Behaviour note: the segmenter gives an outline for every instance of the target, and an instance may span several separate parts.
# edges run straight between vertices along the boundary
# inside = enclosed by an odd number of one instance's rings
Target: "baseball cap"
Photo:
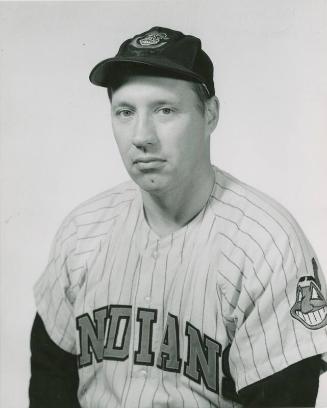
[[[165,75],[193,81],[201,83],[206,90],[209,96],[213,96],[215,92],[213,77],[213,65],[211,60],[207,54],[202,50],[201,39],[191,35],[185,35],[181,32],[166,28],[156,26],[123,42],[120,47],[118,53],[114,57],[106,59],[97,64],[92,70],[89,77],[91,82],[96,85],[107,87],[117,78],[121,72],[124,65],[136,65],[150,68],[153,70],[157,69],[164,73]]]

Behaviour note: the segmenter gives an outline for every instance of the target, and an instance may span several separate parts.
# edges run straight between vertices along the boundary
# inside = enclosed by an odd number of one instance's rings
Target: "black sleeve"
[[[320,370],[321,366],[321,356],[317,355],[300,361],[273,375],[240,390],[238,395],[240,403],[247,407],[255,407],[259,408],[270,407],[314,407],[318,391]]]
[[[78,381],[77,359],[75,355],[66,352],[60,348],[51,340],[46,331],[42,320],[37,313],[33,324],[31,336],[31,375],[29,389],[30,408],[80,408],[77,397]]]

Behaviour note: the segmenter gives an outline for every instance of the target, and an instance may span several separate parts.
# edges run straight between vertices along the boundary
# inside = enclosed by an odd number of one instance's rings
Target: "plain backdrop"
[[[0,122],[1,144],[1,269],[0,406],[6,408],[28,407],[27,391],[29,375],[29,335],[35,311],[32,287],[46,265],[50,243],[61,220],[75,205],[95,194],[127,178],[112,136],[106,90],[89,84],[88,77],[91,68],[100,60],[115,54],[122,40],[156,25],[166,26],[199,36],[202,40],[204,48],[214,61],[216,86],[221,105],[220,123],[212,138],[212,161],[242,180],[268,193],[288,208],[303,227],[317,253],[322,266],[327,272],[327,193],[326,186],[327,164],[327,2],[323,0],[233,0],[187,1],[53,2],[0,2]],[[322,379],[318,406],[327,407],[327,381]]]

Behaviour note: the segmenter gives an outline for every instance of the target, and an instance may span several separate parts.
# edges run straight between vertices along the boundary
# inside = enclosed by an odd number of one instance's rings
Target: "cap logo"
[[[158,48],[166,44],[169,39],[168,35],[166,33],[162,32],[155,31],[151,31],[151,32],[145,34],[141,36],[139,36],[135,38],[131,41],[131,45],[137,48]]]

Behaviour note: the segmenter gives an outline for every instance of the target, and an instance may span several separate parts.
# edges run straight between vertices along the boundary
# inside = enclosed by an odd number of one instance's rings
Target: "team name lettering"
[[[93,355],[97,362],[108,360],[125,361],[129,356],[129,348],[131,337],[131,327],[132,307],[124,305],[110,305],[93,311],[93,320],[88,313],[76,317],[76,327],[79,332],[80,352],[78,357],[79,369],[93,364]],[[152,347],[153,333],[157,318],[157,309],[137,308],[136,321],[139,326],[139,333],[138,346],[133,355],[134,364],[153,366],[155,364],[161,370],[179,373],[182,371],[182,360],[180,354],[180,334],[178,316],[168,313],[159,351],[156,357]],[[199,384],[203,381],[207,389],[218,394],[219,374],[219,361],[222,351],[221,344],[201,332],[190,323],[186,321],[185,332],[187,343],[187,359],[184,363],[183,374],[191,380]]]

